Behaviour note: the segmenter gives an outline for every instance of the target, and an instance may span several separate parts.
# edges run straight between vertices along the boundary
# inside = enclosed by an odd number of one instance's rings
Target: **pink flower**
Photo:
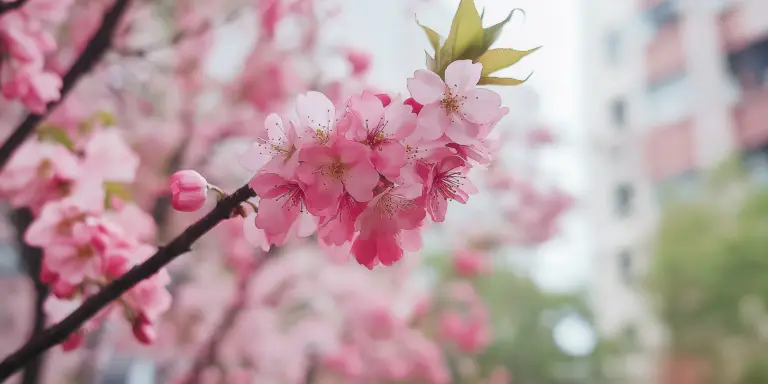
[[[60,99],[60,92],[62,85],[62,81],[60,77],[52,73],[43,71],[43,70],[32,65],[25,65],[18,69],[11,79],[5,83],[2,89],[3,96],[8,99],[18,99],[32,112],[38,114],[43,114],[47,109],[47,104]]]
[[[294,173],[299,164],[299,157],[297,151],[301,137],[297,133],[293,123],[289,121],[287,129],[282,118],[276,114],[271,114],[267,116],[264,124],[268,135],[268,140],[262,140],[254,143],[240,158],[240,164],[246,169],[253,172],[258,172],[262,170],[273,172],[285,177],[291,177]]]
[[[464,160],[457,156],[450,156],[433,165],[425,181],[423,194],[426,198],[426,207],[432,219],[436,222],[440,222],[444,221],[447,209],[448,200],[454,200],[460,203],[465,204],[471,194],[477,193],[477,189],[466,177],[469,168]]]
[[[472,143],[480,134],[480,125],[493,121],[500,113],[501,100],[499,95],[492,91],[475,87],[481,77],[482,65],[468,60],[459,60],[450,64],[445,73],[445,83],[436,73],[426,70],[415,71],[414,78],[408,78],[408,88],[414,100],[424,106],[419,115],[417,131],[427,140],[436,140],[445,133],[452,141],[462,144]]]
[[[118,129],[111,128],[109,129],[99,129],[95,131],[86,144],[84,149],[85,153],[85,157],[83,167],[92,176],[100,176],[103,180],[121,183],[129,183],[134,181],[140,162],[138,155],[128,146]]]
[[[172,195],[172,205],[174,209],[184,212],[193,212],[199,210],[205,203],[207,197],[208,187],[207,180],[197,172],[192,170],[182,170],[173,174],[170,179],[170,188]]]
[[[324,243],[329,245],[340,246],[352,240],[355,233],[355,222],[365,208],[366,204],[356,200],[348,193],[346,192],[339,197],[334,214],[326,217],[318,229],[318,236]]]
[[[336,111],[334,105],[324,94],[315,91],[311,91],[297,96],[296,109],[302,128],[301,137],[312,138],[315,144],[320,145],[325,145],[331,141],[331,135],[335,132],[336,116]]]
[[[298,221],[312,220],[309,211],[312,207],[307,204],[307,197],[305,191],[306,185],[298,181],[285,179],[274,173],[263,173],[253,177],[249,185],[260,198],[259,209],[254,221],[256,227],[262,229],[267,237],[281,237],[286,236],[291,227]],[[309,216],[309,218],[300,220],[300,216]],[[313,214],[318,212],[313,210]]]
[[[82,170],[78,157],[72,152],[58,143],[29,140],[24,143],[14,154],[1,174],[0,194],[9,199],[13,205],[17,207],[35,205],[40,205],[50,198],[58,198],[66,192],[67,184],[78,177]]]
[[[464,250],[455,253],[453,259],[455,269],[460,276],[472,278],[476,276],[484,271],[487,266],[483,254],[476,251]]]
[[[418,194],[419,185],[391,188],[374,197],[369,203],[364,211],[358,218],[355,225],[359,233],[352,245],[352,252],[359,263],[371,269],[379,262],[388,266],[393,264],[402,258],[404,245],[408,249],[408,244],[404,243],[401,237],[403,231],[415,229],[419,227],[426,215],[424,209],[415,203],[414,199]]]
[[[369,70],[371,63],[371,57],[368,53],[353,49],[349,49],[346,53],[347,60],[348,60],[352,67],[352,76],[360,76],[365,74]]]
[[[386,107],[390,104],[392,100],[390,96],[386,94],[376,94],[375,96],[379,99],[384,107]]]
[[[391,180],[395,179],[400,176],[400,170],[406,165],[407,148],[402,144],[402,140],[412,134],[416,127],[416,121],[407,106],[401,104],[397,101],[390,104],[385,108],[379,98],[369,93],[363,93],[360,97],[351,99],[349,106],[355,119],[347,136],[356,141],[361,141],[371,148],[371,162],[380,173]]]
[[[300,180],[307,185],[308,205],[318,210],[324,210],[335,202],[346,190],[356,201],[367,202],[373,197],[373,189],[379,181],[379,175],[370,162],[367,149],[363,144],[339,138],[330,143],[330,147],[317,145],[303,148],[298,156],[302,162],[297,171]]]

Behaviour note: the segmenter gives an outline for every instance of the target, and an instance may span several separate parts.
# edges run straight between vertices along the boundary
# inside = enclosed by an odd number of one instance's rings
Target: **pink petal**
[[[375,128],[383,117],[384,115],[384,108],[380,99],[372,94],[368,93],[364,93],[359,97],[351,99],[350,107],[364,125],[364,128],[371,129]]]
[[[344,185],[351,196],[356,200],[362,202],[370,201],[373,196],[373,188],[375,188],[379,180],[379,174],[368,162],[363,162],[348,170],[345,176]]]
[[[263,174],[258,174],[253,177],[249,183],[249,185],[254,192],[263,199],[269,199],[277,197],[283,193],[282,189],[287,183],[287,181],[278,175],[273,173],[265,173]]]
[[[501,98],[497,93],[487,89],[478,88],[465,94],[467,98],[461,106],[461,114],[469,121],[476,124],[488,124],[495,120],[500,118],[499,113],[499,109],[501,106]]]
[[[403,255],[403,251],[393,236],[379,236],[377,240],[377,255],[382,264],[386,266],[390,266],[401,259]]]
[[[254,142],[251,146],[238,156],[237,160],[241,167],[250,172],[257,172],[263,168],[272,157],[266,153],[260,143]]]
[[[305,125],[314,130],[322,129],[323,130],[328,130],[332,127],[335,117],[335,108],[332,102],[321,92],[311,91],[298,96],[296,108],[299,118]]]
[[[249,243],[255,247],[259,248],[265,252],[269,251],[270,245],[265,234],[264,230],[257,228],[255,224],[256,215],[251,213],[243,222],[243,230],[244,236]]]
[[[278,114],[272,113],[267,116],[264,123],[268,136],[270,140],[283,141],[284,143],[287,138],[284,127],[282,119]]]
[[[377,244],[375,239],[362,239],[358,237],[353,243],[351,251],[358,263],[371,269],[372,269],[377,255]]]
[[[479,139],[481,127],[480,125],[474,124],[460,117],[454,117],[445,133],[447,137],[457,144],[466,145],[476,144]]]
[[[255,219],[255,223],[256,227],[262,229],[268,234],[277,234],[287,232],[300,213],[297,206],[294,210],[292,206],[285,204],[283,200],[271,199],[261,199],[259,203],[259,210]]]
[[[302,149],[299,154],[299,161],[306,162],[315,165],[322,165],[331,163],[334,159],[335,153],[330,147],[316,145],[308,147]]]
[[[414,134],[419,136],[425,141],[435,141],[443,135],[450,124],[450,119],[442,108],[437,104],[429,104],[424,107],[418,117],[417,128]]]
[[[459,167],[462,167],[466,165],[466,162],[458,156],[451,156],[442,160],[439,164],[438,173],[444,173]]]
[[[445,76],[446,80],[446,85],[459,93],[462,93],[471,89],[478,83],[481,76],[482,68],[482,64],[478,63],[474,63],[470,60],[460,60],[452,63],[446,68]]]
[[[436,191],[431,193],[427,197],[427,209],[433,221],[438,222],[444,222],[447,209],[447,200],[443,197]]]
[[[442,79],[436,73],[426,70],[417,70],[414,74],[414,78],[409,78],[407,81],[407,87],[414,100],[423,105],[431,104],[437,101],[443,97],[445,92],[446,86]]]

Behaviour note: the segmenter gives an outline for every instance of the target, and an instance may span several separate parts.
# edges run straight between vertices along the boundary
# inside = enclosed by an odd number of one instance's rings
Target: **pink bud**
[[[152,344],[156,340],[157,336],[156,332],[152,324],[149,320],[144,314],[140,314],[134,322],[132,329],[132,331],[136,339],[141,343],[147,345]]]
[[[171,176],[170,183],[170,188],[172,195],[172,207],[178,211],[185,212],[192,212],[196,211],[202,207],[206,201],[208,186],[207,180],[197,172],[193,170],[183,170],[175,173]]]
[[[43,260],[41,267],[40,274],[40,281],[46,284],[50,285],[56,282],[59,278],[59,274],[49,269]]]
[[[347,59],[352,66],[352,71],[353,75],[357,76],[365,74],[368,70],[370,66],[371,61],[371,57],[366,53],[361,51],[353,50],[347,50]]]
[[[84,332],[81,330],[77,330],[77,331],[69,335],[65,341],[61,343],[61,346],[64,351],[71,351],[78,348],[83,344],[84,338]]]
[[[412,108],[413,113],[417,114],[418,115],[423,107],[424,106],[417,102],[412,98],[409,98],[404,101],[405,106],[406,105],[410,105]]]
[[[73,297],[77,290],[77,286],[72,285],[64,281],[59,279],[51,286],[51,290],[54,295],[58,298],[63,299],[68,299]]]
[[[482,253],[474,251],[465,250],[463,251],[456,252],[453,259],[454,267],[459,275],[466,278],[474,277],[486,270],[486,264],[484,259]]]
[[[391,103],[391,98],[389,95],[385,94],[376,94],[375,96],[380,99],[380,100],[385,108],[386,107]]]

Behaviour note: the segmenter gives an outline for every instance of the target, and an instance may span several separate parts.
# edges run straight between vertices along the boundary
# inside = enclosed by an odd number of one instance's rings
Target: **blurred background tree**
[[[555,333],[555,327],[564,320],[577,319],[592,328],[592,315],[584,295],[577,293],[564,294],[547,292],[538,287],[531,279],[521,274],[513,268],[495,265],[490,273],[478,276],[473,279],[478,293],[489,309],[493,323],[493,343],[475,359],[482,376],[487,376],[498,367],[504,367],[512,373],[512,382],[516,384],[596,384],[609,383],[602,373],[603,363],[609,358],[618,354],[622,347],[614,341],[597,340],[593,348],[582,355],[572,355],[559,345]],[[456,271],[450,265],[451,258],[444,255],[435,255],[429,258],[428,266],[434,274],[436,284],[457,280]],[[455,378],[453,383],[463,383]]]
[[[663,210],[656,240],[649,278],[649,286],[657,301],[658,312],[668,331],[668,354],[672,361],[684,358],[697,360],[698,382],[756,384],[768,382],[768,362],[763,358],[768,352],[766,341],[768,334],[768,313],[765,306],[768,299],[768,260],[765,256],[768,243],[768,190],[745,177],[744,173],[732,160],[706,177],[704,187],[698,195],[686,199],[671,197]]]

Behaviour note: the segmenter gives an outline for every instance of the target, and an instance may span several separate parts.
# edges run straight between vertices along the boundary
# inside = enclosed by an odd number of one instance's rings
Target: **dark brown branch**
[[[67,337],[85,324],[88,320],[139,282],[155,274],[180,255],[189,251],[192,244],[222,221],[231,217],[233,212],[246,200],[256,195],[249,186],[245,185],[232,194],[219,201],[215,208],[206,215],[191,225],[167,245],[158,249],[154,255],[119,278],[113,281],[98,292],[83,302],[79,307],[63,320],[47,329],[0,362],[0,382],[5,380],[32,360],[47,350],[64,341]]]
[[[14,152],[34,131],[37,125],[60,104],[82,76],[91,71],[110,46],[114,33],[121,18],[129,4],[131,0],[115,0],[114,4],[105,15],[100,26],[86,47],[69,70],[62,79],[61,97],[56,101],[48,103],[46,112],[42,114],[28,114],[24,120],[5,141],[0,148],[0,170],[2,170]]]
[[[30,340],[38,335],[44,330],[46,318],[44,310],[44,303],[48,295],[48,287],[40,279],[40,273],[42,266],[42,251],[38,248],[32,247],[26,244],[23,240],[25,232],[35,218],[28,209],[21,209],[13,212],[11,216],[12,221],[17,233],[17,242],[19,251],[20,263],[24,268],[34,285],[35,295],[34,313],[32,313],[32,328],[30,332]],[[43,364],[43,356],[41,355],[28,362],[24,368],[21,384],[37,384],[40,380]]]
[[[23,6],[28,0],[15,0],[17,1],[5,2],[0,1],[0,15],[1,15],[6,12],[8,12],[19,8]]]

